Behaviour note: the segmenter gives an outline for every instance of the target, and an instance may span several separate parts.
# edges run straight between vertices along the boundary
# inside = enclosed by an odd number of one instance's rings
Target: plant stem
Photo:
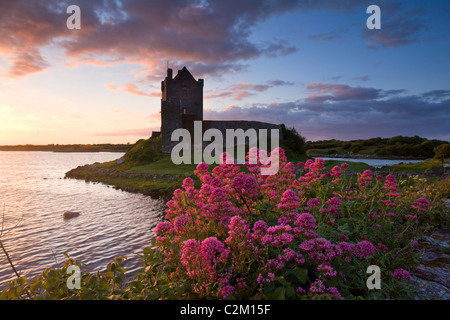
[[[12,260],[11,260],[9,255],[4,246],[2,241],[1,240],[0,238],[0,245],[4,253],[7,258],[8,261],[17,277],[20,278],[20,276],[12,262]]]
[[[18,279],[20,276],[14,265],[11,260],[9,255],[6,249],[3,244],[2,240],[0,238],[0,245],[4,253],[7,258],[8,261],[14,272]],[[29,289],[26,289],[26,293],[29,298],[31,299],[31,296],[28,290]]]

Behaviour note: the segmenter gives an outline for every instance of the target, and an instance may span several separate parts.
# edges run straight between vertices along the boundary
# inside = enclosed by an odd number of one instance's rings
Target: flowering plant
[[[302,173],[296,174],[296,167],[287,160],[284,150],[279,147],[278,158],[268,160],[279,162],[279,171],[274,175],[259,175],[261,168],[268,165],[267,159],[256,163],[249,161],[242,167],[224,162],[210,171],[208,164],[200,163],[194,172],[202,186],[195,189],[193,178],[186,178],[181,188],[176,190],[171,200],[167,203],[166,220],[157,224],[154,250],[146,249],[146,273],[139,278],[150,283],[152,289],[138,291],[148,298],[217,299],[299,299],[388,298],[413,297],[412,289],[402,279],[409,279],[406,269],[418,259],[417,247],[412,245],[417,225],[422,217],[434,204],[422,197],[411,199],[400,191],[395,177],[391,174],[384,178],[367,170],[355,177],[348,173],[348,164],[344,163],[328,172],[321,158],[297,164]],[[366,268],[371,265],[380,266],[382,286],[381,290],[368,290]],[[253,147],[246,159],[259,156],[259,150]]]

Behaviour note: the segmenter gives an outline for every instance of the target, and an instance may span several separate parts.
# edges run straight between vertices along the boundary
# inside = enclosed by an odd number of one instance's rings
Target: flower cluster
[[[397,269],[393,272],[392,277],[399,280],[410,280],[411,278],[411,276],[409,272],[403,269],[399,268],[400,269]]]
[[[410,224],[405,226],[402,219],[417,220],[417,216],[403,213],[404,208],[425,212],[431,204],[424,198],[419,198],[412,204],[405,205],[400,194],[398,182],[393,175],[387,175],[383,185],[379,176],[374,180],[372,171],[366,170],[360,175],[356,187],[351,182],[351,176],[344,174],[348,168],[347,163],[334,167],[327,173],[323,159],[308,160],[297,165],[303,172],[296,176],[294,164],[288,162],[283,149],[278,149],[268,155],[253,147],[247,157],[246,170],[231,161],[227,153],[222,156],[223,162],[212,170],[204,163],[200,163],[194,172],[202,186],[196,189],[192,178],[186,178],[167,204],[166,221],[159,223],[156,228],[156,248],[170,272],[168,278],[183,284],[181,288],[192,288],[189,297],[222,299],[235,298],[277,297],[280,292],[300,298],[320,295],[332,299],[341,299],[345,295],[351,296],[361,290],[354,286],[354,279],[363,266],[392,260],[395,246],[407,246]],[[386,264],[382,267],[392,274],[392,281],[410,278],[404,269],[389,270],[390,265]],[[269,165],[271,161],[278,161],[279,171],[273,175],[259,175],[261,169]],[[293,289],[277,291],[277,286]]]
[[[420,198],[416,200],[412,206],[411,204],[411,208],[422,212],[427,212],[428,208],[430,204],[428,200],[424,198]]]

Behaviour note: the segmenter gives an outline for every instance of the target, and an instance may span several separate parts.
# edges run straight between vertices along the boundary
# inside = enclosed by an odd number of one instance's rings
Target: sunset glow
[[[344,140],[401,135],[450,140],[449,125],[450,94],[449,79],[450,68],[449,53],[450,5],[444,1],[375,1],[381,9],[381,30],[369,30],[366,26],[368,3],[354,0],[342,3],[334,1],[150,1],[124,0],[96,1],[2,1],[0,6],[0,145],[27,144],[126,143],[149,137],[152,131],[160,128],[160,83],[164,78],[167,66],[177,70],[187,66],[195,78],[205,78],[204,96],[205,120],[257,120],[294,126],[308,140],[330,139],[335,138]],[[65,12],[69,5],[78,5],[81,10],[81,29],[69,30],[65,24],[70,15]]]

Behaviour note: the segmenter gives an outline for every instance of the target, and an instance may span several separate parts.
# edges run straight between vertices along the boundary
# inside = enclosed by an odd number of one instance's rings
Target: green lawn
[[[374,169],[373,167],[365,163],[359,162],[347,161],[346,162],[344,158],[343,160],[326,160],[325,162],[325,166],[328,171],[330,171],[335,165],[339,166],[344,162],[348,163],[349,167],[348,170],[362,172],[367,169]]]
[[[176,165],[171,161],[170,156],[164,156],[163,158],[152,163],[141,165],[134,166],[125,171],[128,173],[141,174],[184,174],[188,175],[192,174],[195,169],[197,165],[195,164],[184,164]]]
[[[398,164],[386,168],[390,171],[397,172],[424,173],[439,173],[443,171],[443,168],[441,160],[435,159],[426,160],[421,162],[405,164]],[[443,163],[450,164],[450,158],[446,158]]]

